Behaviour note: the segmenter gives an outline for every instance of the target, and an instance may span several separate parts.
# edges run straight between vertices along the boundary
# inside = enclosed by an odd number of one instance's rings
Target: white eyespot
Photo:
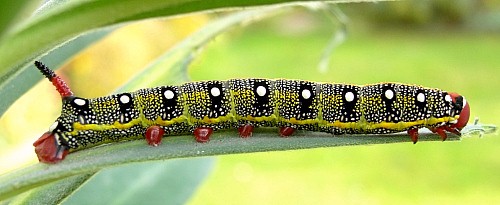
[[[130,97],[126,95],[121,95],[119,99],[122,104],[126,104],[130,102]]]
[[[452,102],[452,99],[450,95],[446,95],[445,97],[445,101],[450,102]]]
[[[216,87],[213,87],[210,91],[211,95],[215,97],[218,97],[220,94],[220,89]]]
[[[55,121],[49,128],[49,132],[53,132],[57,127],[58,125],[58,121]]]
[[[345,100],[348,102],[352,102],[354,99],[354,94],[351,92],[346,92],[345,96]]]
[[[394,92],[391,90],[386,90],[385,93],[384,92],[386,98],[390,100],[391,99],[394,97]]]
[[[267,91],[265,87],[263,86],[258,86],[256,89],[256,91],[257,95],[263,97],[261,96],[265,96]]]
[[[462,107],[462,109],[465,108],[466,104],[467,106],[467,102],[465,98],[466,97],[461,97],[463,98]]]
[[[82,99],[78,98],[76,98],[72,101],[77,105],[80,106],[84,106],[86,103],[86,101]]]
[[[173,99],[175,95],[173,91],[171,90],[166,90],[164,93],[165,98],[171,100],[169,99]]]
[[[425,102],[425,94],[421,93],[420,92],[417,96],[417,101],[422,103]]]
[[[304,99],[309,99],[311,97],[311,93],[308,89],[304,89],[301,94]]]

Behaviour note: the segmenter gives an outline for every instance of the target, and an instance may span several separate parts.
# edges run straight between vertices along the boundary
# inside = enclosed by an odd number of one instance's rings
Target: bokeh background
[[[335,16],[324,11],[301,7],[258,22],[243,25],[215,38],[198,52],[188,71],[191,80],[206,80],[256,77],[301,79],[314,81],[365,84],[390,81],[422,85],[458,92],[466,97],[471,106],[471,115],[479,117],[481,123],[500,125],[499,89],[500,85],[500,3],[492,0],[464,0],[454,1],[441,0],[437,1],[416,1],[352,4],[340,4],[340,8],[348,18],[346,38],[330,55],[328,69],[324,73],[318,67],[328,43],[343,25]],[[434,204],[491,204],[500,202],[500,138],[496,135],[488,135],[484,138],[470,137],[458,142],[427,142],[366,146],[327,148],[219,156],[214,170],[189,202],[192,204],[399,204],[403,203]],[[118,29],[73,59],[57,72],[66,79],[77,95],[89,98],[109,94],[157,57],[205,24],[225,14],[211,13],[136,22]],[[60,110],[59,96],[48,81],[43,80],[14,104],[0,120],[0,134],[11,138],[0,139],[0,170],[3,173],[37,161],[31,143],[43,133],[58,115]]]

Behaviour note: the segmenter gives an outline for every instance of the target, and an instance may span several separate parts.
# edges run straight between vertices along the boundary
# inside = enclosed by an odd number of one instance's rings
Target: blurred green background
[[[500,15],[499,4],[492,1],[414,1],[340,5],[341,10],[349,17],[347,38],[330,56],[329,70],[321,73],[318,67],[322,53],[333,35],[340,27],[339,21],[322,11],[298,8],[263,21],[242,26],[216,38],[200,51],[188,71],[193,80],[205,80],[256,77],[301,79],[315,81],[360,84],[383,82],[399,82],[439,88],[464,94],[471,106],[471,117],[480,117],[480,122],[499,125],[500,75]],[[383,145],[330,148],[218,156],[214,171],[201,186],[189,203],[194,204],[399,204],[415,203],[425,204],[491,204],[500,202],[500,150],[500,139],[495,134],[482,138],[465,138],[459,142],[421,142],[414,145],[407,143]],[[119,29],[78,56],[57,72],[65,77],[75,93],[83,97],[95,97],[108,94],[167,49],[220,14],[197,14],[166,20],[154,20],[134,23]],[[1,132],[17,138],[2,139],[5,148],[0,151],[2,171],[6,172],[24,164],[34,163],[36,159],[30,144],[53,122],[60,110],[59,96],[45,79],[14,104],[0,121]],[[19,125],[30,127],[19,138]],[[44,105],[43,110],[33,99]]]

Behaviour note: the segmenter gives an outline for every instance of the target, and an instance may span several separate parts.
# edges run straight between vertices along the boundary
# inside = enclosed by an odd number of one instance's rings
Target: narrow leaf
[[[93,173],[84,173],[86,174],[77,175],[66,178],[60,180],[31,190],[27,192],[22,194],[8,203],[10,204],[57,204],[64,200],[69,195],[79,188],[81,184],[88,180],[89,177],[93,175]]]
[[[86,183],[74,194],[69,197],[65,202],[71,204],[141,204],[145,202],[149,204],[185,204],[198,186],[213,168],[215,158],[190,158],[192,159],[172,160],[157,162],[135,163],[103,170],[93,177]]]
[[[10,72],[0,77],[0,95],[2,100],[0,102],[0,116],[2,116],[7,109],[11,106],[13,102],[28,90],[43,77],[31,63],[17,70],[11,70],[14,72]],[[73,56],[93,43],[107,35],[112,29],[104,29],[98,31],[89,33],[78,37],[53,50],[49,53],[38,59],[54,68],[58,68]]]
[[[17,22],[21,20],[21,16],[23,11],[24,10],[31,5],[30,4],[34,2],[30,0],[20,0],[16,1],[3,1],[1,5],[0,6],[0,10],[3,12],[0,12],[0,39],[8,32],[10,27]]]
[[[291,6],[270,6],[268,7],[235,13],[212,22],[187,38],[173,48],[157,59],[140,73],[123,86],[116,92],[128,92],[142,88],[164,85],[180,84],[189,80],[187,72],[188,66],[195,57],[199,50],[201,50],[205,44],[217,36],[235,27],[241,25],[243,21],[247,24],[250,22],[254,22],[291,9]]]
[[[65,160],[58,164],[50,165],[39,163],[18,171],[0,177],[0,200],[3,200],[38,186],[71,176],[98,171],[104,168],[135,162],[139,162],[180,158],[255,152],[287,150],[326,147],[367,145],[408,142],[408,146],[412,146],[409,138],[406,133],[390,135],[351,135],[336,137],[324,133],[308,132],[297,133],[297,135],[289,138],[279,138],[276,129],[258,129],[254,136],[247,139],[238,138],[236,131],[223,131],[214,133],[209,143],[196,143],[191,135],[175,136],[164,138],[162,145],[157,147],[151,147],[143,140],[139,140],[117,143],[88,149],[69,154]],[[421,134],[418,142],[429,141],[440,141],[440,136],[426,132]],[[450,135],[447,142],[460,139],[454,135]],[[482,129],[484,134],[488,134],[491,129]],[[478,127],[473,130],[481,130],[481,125],[471,125]]]

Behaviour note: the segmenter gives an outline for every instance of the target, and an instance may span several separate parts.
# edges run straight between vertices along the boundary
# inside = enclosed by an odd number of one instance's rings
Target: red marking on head
[[[52,163],[57,163],[65,158],[65,157],[68,153],[68,148],[67,150],[65,146],[58,145],[54,134],[50,132],[45,132],[39,139],[33,143],[34,148],[35,146],[35,151],[40,162],[54,164]]]
[[[466,126],[469,120],[470,114],[470,108],[469,104],[462,95],[464,105],[458,119],[457,123],[450,126],[452,128],[456,128],[459,130]],[[462,96],[457,93],[452,93],[454,92],[448,94],[451,96],[453,102],[456,103],[456,98],[460,97]]]
[[[250,137],[252,135],[253,129],[254,127],[250,124],[246,124],[244,125],[239,127],[238,129],[240,137],[245,138]]]
[[[197,142],[203,142],[201,143],[208,142],[210,137],[213,132],[213,130],[212,128],[200,127],[198,129],[197,127],[194,131],[195,138]]]
[[[146,131],[145,136],[147,143],[152,146],[157,146],[162,143],[161,142],[163,136],[165,132],[164,131],[161,127],[157,126],[150,126]]]

